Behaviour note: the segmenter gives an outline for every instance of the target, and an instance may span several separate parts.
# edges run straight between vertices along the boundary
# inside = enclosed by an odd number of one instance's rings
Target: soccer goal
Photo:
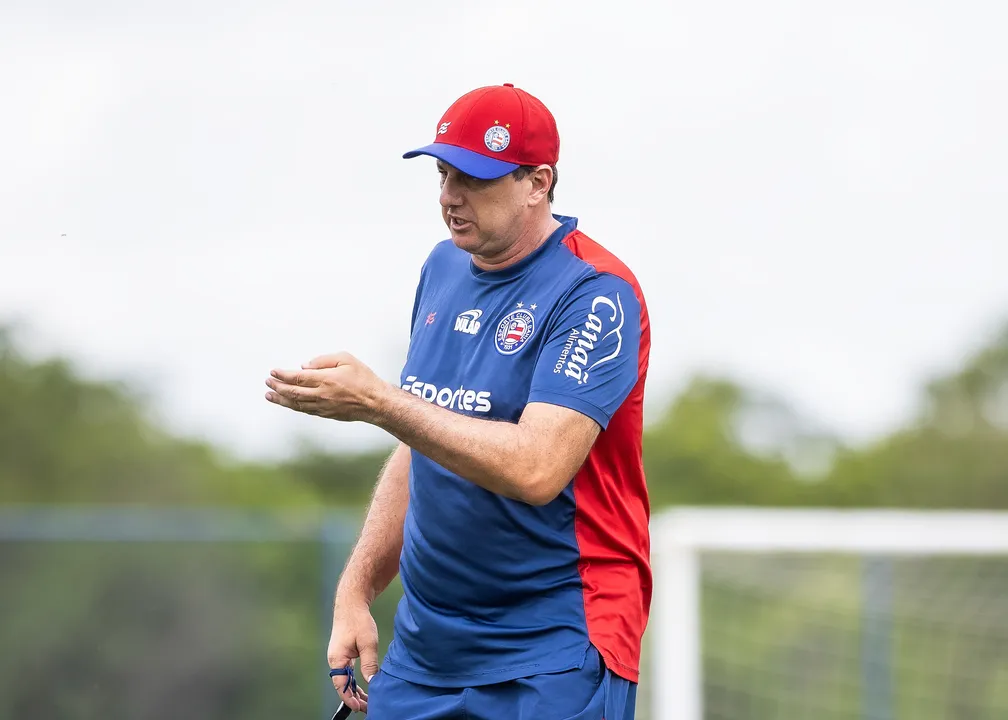
[[[650,720],[991,720],[1008,718],[1008,513],[730,509],[683,509],[657,513],[652,522],[655,589],[651,618],[645,640],[644,709]]]

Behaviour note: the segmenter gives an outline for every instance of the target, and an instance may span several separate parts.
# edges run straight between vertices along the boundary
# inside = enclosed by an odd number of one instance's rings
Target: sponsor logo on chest
[[[483,315],[483,311],[479,309],[474,309],[463,312],[457,316],[454,327],[455,331],[471,335],[477,335],[481,325],[479,318]]]
[[[414,375],[409,375],[401,388],[429,402],[452,409],[459,409],[479,413],[489,413],[492,407],[490,401],[491,393],[487,391],[477,391],[468,389],[461,385],[457,388],[447,387],[440,388],[436,385],[419,379]]]

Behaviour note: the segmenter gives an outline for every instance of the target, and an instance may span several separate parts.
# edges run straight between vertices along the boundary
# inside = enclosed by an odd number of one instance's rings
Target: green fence
[[[359,517],[351,514],[250,512],[232,510],[116,508],[68,509],[0,507],[0,720],[140,720],[189,718],[259,720],[330,717],[336,696],[328,678],[325,654],[331,622],[331,593],[358,529]],[[374,608],[386,647],[397,587]]]
[[[0,515],[0,720],[127,720],[328,718],[336,701],[325,658],[331,620],[331,595],[362,518],[357,513],[244,511],[226,509],[80,508],[2,507]],[[1008,560],[998,556],[894,559],[719,552],[700,556],[700,622],[705,720],[946,720],[993,720],[1008,717]],[[396,583],[373,607],[384,655],[400,590]],[[652,689],[667,678],[653,677],[646,661],[637,718],[664,717],[651,703]],[[657,649],[649,631],[645,656]]]

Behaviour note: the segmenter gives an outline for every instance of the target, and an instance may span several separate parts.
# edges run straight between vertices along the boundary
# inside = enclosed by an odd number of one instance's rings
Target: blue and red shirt
[[[472,263],[470,255],[447,240],[436,245],[423,266],[413,311],[409,351],[400,382],[403,389],[453,411],[488,420],[517,422],[528,402],[544,402],[568,407],[594,419],[603,428],[582,467],[556,499],[543,506],[534,506],[484,490],[413,450],[400,572],[403,593],[382,671],[415,683],[451,687],[473,686],[582,667],[590,643],[597,648],[612,672],[638,682],[641,637],[648,618],[652,589],[648,524],[650,509],[642,461],[643,395],[651,344],[647,307],[635,277],[619,259],[578,230],[576,217],[555,216],[562,224],[541,247],[520,262],[500,271],[482,271]]]

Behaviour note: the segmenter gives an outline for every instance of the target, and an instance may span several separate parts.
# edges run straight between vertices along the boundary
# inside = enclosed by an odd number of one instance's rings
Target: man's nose
[[[440,200],[440,204],[445,208],[458,206],[462,203],[462,199],[459,184],[450,178],[446,178],[441,187]]]

